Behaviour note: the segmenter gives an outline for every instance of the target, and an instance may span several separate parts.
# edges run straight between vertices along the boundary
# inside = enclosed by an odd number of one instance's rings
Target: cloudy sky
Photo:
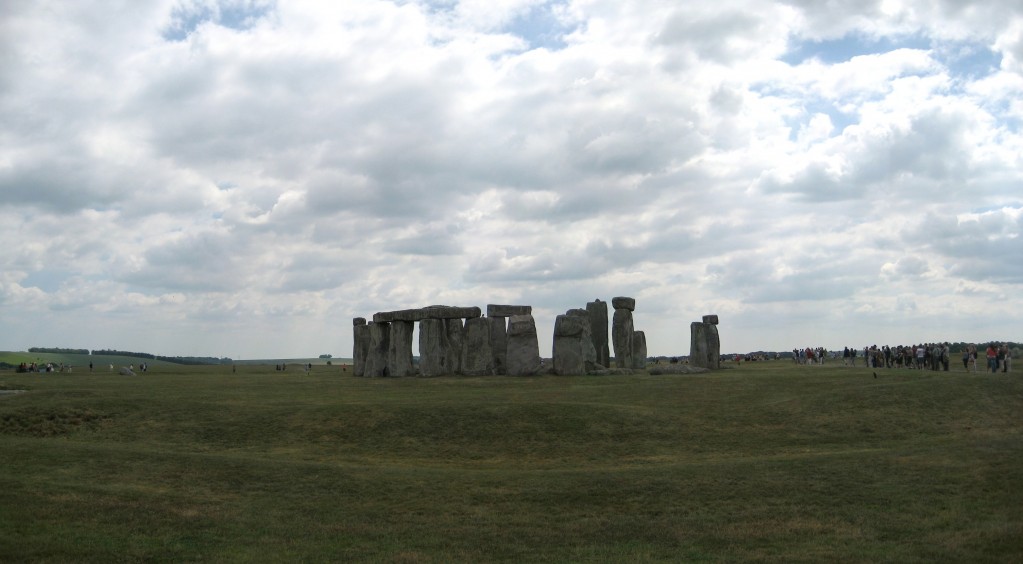
[[[650,354],[689,354],[689,322],[718,313],[725,352],[947,340],[1023,340],[1023,10],[1017,0],[750,1],[486,0],[297,1],[247,0],[87,1],[7,0],[0,10],[0,351],[32,347],[114,348],[163,354],[252,358],[351,356],[351,317],[428,305],[530,304],[535,310],[542,354],[549,355],[554,316],[598,298],[634,296],[636,327],[646,331]]]

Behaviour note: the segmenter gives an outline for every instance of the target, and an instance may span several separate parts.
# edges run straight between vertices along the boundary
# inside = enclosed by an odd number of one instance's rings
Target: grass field
[[[367,561],[396,562],[506,561],[1023,562],[1023,375],[882,371],[838,366],[802,367],[771,361],[705,375],[506,378],[356,379],[328,365],[278,374],[272,366],[163,367],[138,378],[86,373],[35,375],[0,372],[0,390],[27,389],[27,393],[0,395],[0,561]]]

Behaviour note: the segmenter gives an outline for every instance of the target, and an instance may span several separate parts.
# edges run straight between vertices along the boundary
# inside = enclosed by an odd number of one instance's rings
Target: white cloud
[[[893,1],[840,5],[799,1],[756,4],[738,0],[682,8],[673,4],[579,1],[273,3],[260,1],[168,1],[122,10],[82,2],[56,11],[34,3],[5,4],[0,19],[0,48],[8,55],[0,71],[0,204],[7,228],[0,231],[0,348],[62,345],[148,350],[159,353],[257,357],[350,354],[349,317],[432,304],[530,303],[543,336],[557,314],[596,298],[635,295],[652,353],[686,353],[688,323],[706,313],[721,313],[723,344],[738,349],[788,348],[809,339],[874,340],[876,316],[896,312],[890,339],[913,342],[930,326],[949,327],[948,340],[969,339],[976,327],[969,312],[997,306],[1017,312],[1023,273],[1011,258],[1019,241],[1023,139],[1021,9],[1010,1],[986,3]],[[1009,332],[1021,321],[1010,313],[997,328]],[[14,329],[20,311],[39,321]]]

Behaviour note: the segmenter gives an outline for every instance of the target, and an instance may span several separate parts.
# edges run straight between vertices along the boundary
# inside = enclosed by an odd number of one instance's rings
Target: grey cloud
[[[918,245],[936,252],[948,262],[948,270],[953,275],[968,280],[1023,284],[1023,261],[1015,259],[1020,255],[1020,241],[1023,234],[1023,216],[1017,207],[1015,212],[1003,210],[981,214],[977,218],[960,221],[952,216],[929,215],[918,225],[905,231],[904,240],[909,244]]]
[[[249,270],[253,265],[246,264],[245,257],[251,252],[244,243],[224,232],[205,231],[184,236],[177,240],[151,247],[146,252],[143,266],[119,275],[121,281],[138,287],[156,290],[221,292],[237,290],[246,286]]]
[[[887,199],[918,201],[924,198],[966,195],[970,184],[985,178],[974,178],[976,169],[968,135],[970,131],[969,116],[956,109],[933,107],[922,109],[910,118],[908,127],[904,128],[892,123],[877,127],[854,126],[846,129],[837,143],[830,145],[824,158],[838,157],[847,165],[837,169],[827,160],[809,160],[790,178],[781,179],[776,171],[767,171],[754,185],[765,193],[792,193],[808,200],[838,201],[883,196]]]
[[[764,24],[763,20],[744,11],[727,12],[723,11],[704,15],[695,15],[691,9],[676,11],[668,18],[663,27],[654,39],[655,44],[673,47],[680,47],[682,52],[693,53],[700,58],[726,65],[739,57],[747,54],[745,49],[737,45],[736,41],[723,38],[744,38],[753,35]]]

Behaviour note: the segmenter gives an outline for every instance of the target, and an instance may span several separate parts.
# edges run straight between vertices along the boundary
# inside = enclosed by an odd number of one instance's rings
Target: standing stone
[[[583,340],[581,344],[583,351],[585,366],[587,373],[596,369],[597,364],[597,357],[596,350],[593,344],[592,332],[592,328],[588,311],[584,309],[571,309],[566,312],[566,315],[578,317],[583,320]]]
[[[608,312],[607,303],[598,299],[593,302],[587,303],[586,309],[590,318],[591,330],[591,334],[596,355],[596,363],[604,367],[610,367],[610,354],[608,336]]]
[[[701,322],[691,322],[691,337],[690,366],[705,368],[712,368],[709,362],[708,347],[707,328],[714,326]]]
[[[631,368],[633,363],[633,338],[634,330],[632,310],[625,308],[616,308],[614,314],[612,328],[612,343],[614,348],[615,358],[615,365],[619,368]]]
[[[507,374],[514,376],[525,376],[537,374],[541,367],[538,345],[537,333],[534,318],[530,315],[515,315],[509,319],[507,331]]]
[[[465,339],[464,321],[460,318],[444,319],[444,324],[447,335],[447,359],[446,364],[449,369],[451,374],[461,374],[461,362],[462,350]]]
[[[647,350],[647,346],[644,331],[634,331],[633,336],[633,357],[632,368],[642,370],[646,368]]]
[[[386,377],[388,374],[388,355],[390,335],[390,323],[369,323],[368,327],[370,335],[370,344],[368,352],[366,356],[366,362],[364,375],[367,377]]]
[[[454,374],[449,365],[449,340],[445,320],[437,319],[425,319],[420,322],[419,329],[419,349],[420,353],[419,374],[424,377],[431,377]]]
[[[412,354],[412,341],[415,323],[410,321],[395,321],[390,324],[390,340],[388,350],[388,375],[392,377],[400,377],[413,376],[415,372]]]
[[[493,364],[494,374],[501,375],[506,374],[507,352],[507,318],[503,317],[488,317],[490,324],[491,351],[493,356]]]
[[[714,314],[704,315],[702,321],[707,324],[715,325],[719,325],[719,320],[718,315]]]
[[[462,349],[461,369],[463,374],[469,376],[493,375],[493,357],[491,349],[490,323],[488,318],[471,318],[466,321],[465,328],[465,337]]]
[[[365,324],[364,318],[362,325],[353,325],[353,335],[354,339],[353,356],[354,372],[355,376],[360,377],[365,376],[366,363],[371,344],[371,338],[369,326]]]
[[[584,337],[584,329],[589,326],[588,319],[571,315],[557,315],[555,324],[553,346],[553,360],[555,373],[562,375],[577,375],[586,374],[586,354],[583,341]]]
[[[716,323],[705,323],[707,342],[708,368],[715,369],[721,369],[720,361],[721,357],[720,350],[720,339]]]

